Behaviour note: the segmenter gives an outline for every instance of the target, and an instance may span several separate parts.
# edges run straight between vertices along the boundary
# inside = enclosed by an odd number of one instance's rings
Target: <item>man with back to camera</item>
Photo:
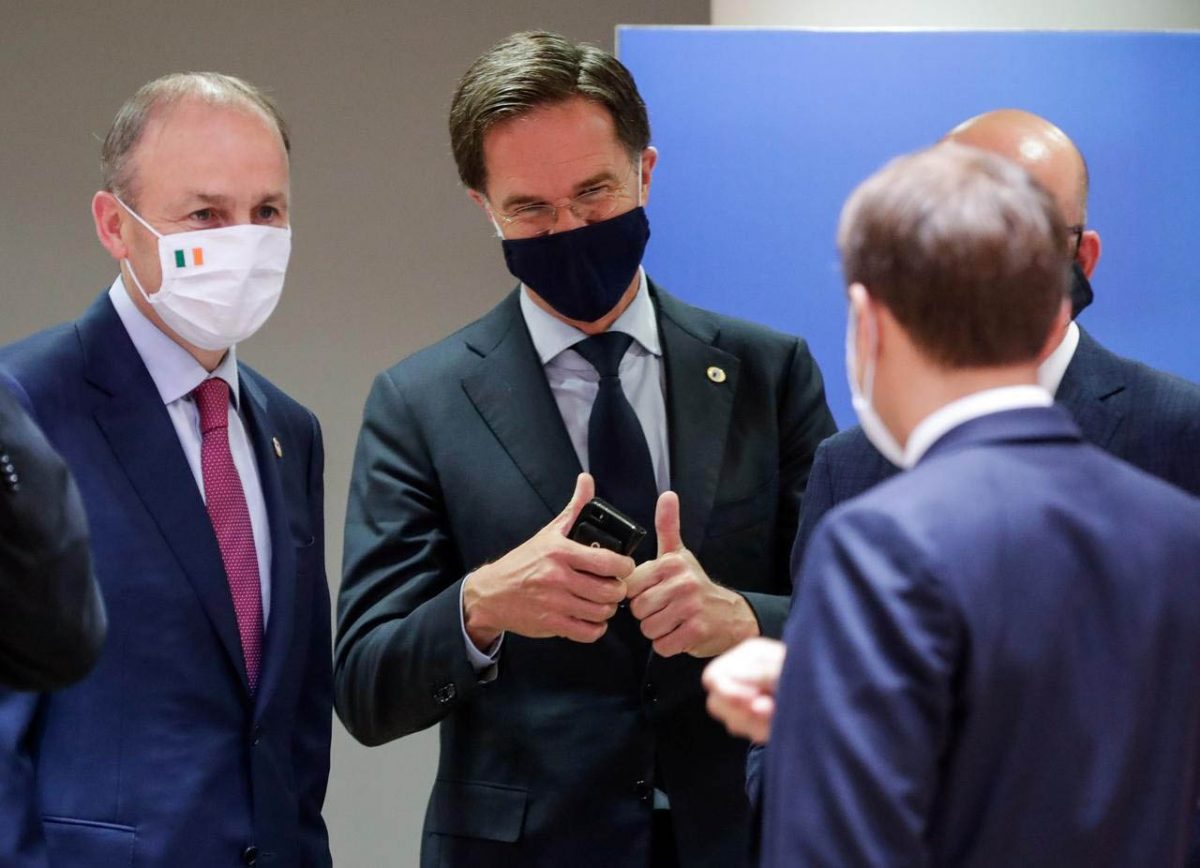
[[[335,669],[339,714],[358,740],[376,745],[441,722],[442,750],[422,846],[422,865],[714,865],[739,865],[747,845],[747,807],[742,785],[745,742],[731,738],[704,713],[699,677],[703,661],[749,635],[777,635],[788,606],[787,555],[813,450],[833,428],[817,367],[802,340],[685,305],[648,280],[640,266],[649,231],[644,209],[655,164],[645,107],[627,70],[608,53],[545,32],[511,36],[476,60],[461,81],[451,107],[451,139],[461,179],[500,238],[507,264],[522,285],[482,319],[379,375],[367,403],[350,493]],[[565,533],[594,490],[653,532],[633,560],[566,540]]]
[[[331,862],[322,808],[328,773],[332,710],[328,591],[323,568],[323,449],[316,417],[236,358],[236,347],[266,321],[279,299],[290,251],[288,133],[276,107],[260,90],[234,77],[213,73],[186,73],[150,81],[121,107],[102,147],[103,188],[91,201],[99,241],[120,266],[120,275],[79,319],[6,347],[0,355],[43,430],[76,476],[91,526],[95,571],[109,606],[109,641],[91,676],[56,694],[0,696],[0,741],[7,766],[0,803],[0,864],[100,868],[132,864],[179,868],[245,865],[328,866]]]
[[[787,649],[768,746],[764,865],[1169,865],[1182,863],[1197,786],[1196,749],[1200,718],[1200,501],[1084,442],[1078,427],[1039,383],[1039,361],[1058,341],[1068,318],[1068,231],[1051,196],[1014,163],[976,149],[950,143],[890,163],[856,190],[843,211],[838,235],[850,300],[847,359],[862,430],[879,451],[910,470],[837,508],[820,522],[807,549],[785,640]],[[717,690],[711,704],[739,732],[746,722]]]
[[[1100,259],[1100,233],[1087,227],[1088,172],[1082,153],[1062,130],[1046,119],[1016,108],[985,112],[956,126],[944,138],[995,153],[1022,166],[1052,194],[1072,241],[1072,317],[1063,330],[1061,340],[1049,347],[1039,369],[1039,382],[1068,410],[1086,440],[1116,456],[1197,496],[1200,491],[1200,386],[1112,354],[1074,321],[1094,299],[1090,281]],[[792,556],[792,572],[796,575],[812,530],[827,511],[897,473],[899,469],[872,446],[858,425],[827,439],[818,449],[805,494],[800,526]],[[730,691],[748,697],[778,678],[781,648],[758,643],[717,670]],[[761,748],[750,750],[746,784],[753,804],[761,792]],[[770,702],[761,697],[754,722],[761,742],[769,726]],[[1200,835],[1190,862],[1200,866]]]
[[[49,690],[63,687],[85,676],[100,654],[107,628],[103,603],[92,572],[86,519],[76,486],[67,469],[13,395],[16,390],[9,376],[0,370],[0,685],[17,690]]]

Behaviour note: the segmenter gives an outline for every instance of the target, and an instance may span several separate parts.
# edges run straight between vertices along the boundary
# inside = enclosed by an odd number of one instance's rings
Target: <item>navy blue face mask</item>
[[[1082,311],[1092,303],[1094,294],[1087,277],[1079,263],[1076,261],[1072,263],[1072,284],[1070,290],[1070,294],[1072,309],[1072,319],[1076,318]]]
[[[589,323],[599,320],[612,310],[631,283],[641,262],[650,231],[644,208],[637,207],[621,215],[569,231],[523,239],[505,239],[502,243],[506,264],[511,274],[535,292],[560,314],[569,319]]]

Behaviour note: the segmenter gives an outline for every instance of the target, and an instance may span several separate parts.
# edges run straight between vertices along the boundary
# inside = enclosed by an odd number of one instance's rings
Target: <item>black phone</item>
[[[596,497],[585,505],[568,533],[568,538],[586,545],[608,549],[630,557],[646,534],[646,530],[610,504]]]

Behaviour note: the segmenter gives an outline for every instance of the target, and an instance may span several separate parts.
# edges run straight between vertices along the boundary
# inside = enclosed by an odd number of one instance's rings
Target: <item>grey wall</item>
[[[294,251],[284,300],[266,329],[238,352],[320,415],[326,434],[330,589],[336,594],[342,519],[352,452],[363,401],[374,373],[472,319],[493,305],[512,285],[488,225],[459,187],[446,141],[445,114],[455,80],[477,54],[511,31],[542,27],[611,47],[616,23],[707,23],[708,0],[607,0],[603,3],[554,0],[281,2],[210,0],[202,2],[0,0],[0,106],[4,114],[0,164],[0,263],[0,344],[78,314],[117,273],[94,237],[87,204],[98,183],[98,144],[120,103],[142,83],[165,72],[199,68],[231,72],[273,89],[293,127]],[[435,733],[427,732],[370,751],[354,743],[337,725],[327,810],[336,861],[341,866],[415,866],[420,824],[437,754]]]

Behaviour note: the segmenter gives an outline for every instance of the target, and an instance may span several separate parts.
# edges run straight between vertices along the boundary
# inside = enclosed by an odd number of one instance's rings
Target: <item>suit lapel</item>
[[[157,527],[194,590],[243,686],[248,690],[243,655],[229,588],[216,539],[207,512],[173,425],[155,385],[106,295],[99,300],[77,324],[89,381],[100,391],[94,415],[120,466]]]
[[[545,505],[551,516],[561,511],[569,501],[574,488],[574,478],[582,470],[520,312],[518,298],[515,291],[485,318],[466,338],[467,346],[481,357],[477,371],[463,379],[462,386],[476,409]]]
[[[1056,401],[1068,409],[1079,426],[1086,440],[1107,450],[1127,411],[1127,393],[1120,360],[1102,347],[1081,328],[1079,343],[1055,395]]]
[[[652,284],[651,288],[658,313],[666,374],[666,400],[672,489],[679,495],[681,512],[681,532],[685,545],[694,549],[700,545],[716,495],[738,383],[739,359],[714,345],[719,334],[719,327],[702,313],[681,303]],[[710,367],[723,371],[724,380],[718,383],[709,375]]]
[[[265,394],[241,367],[239,375],[240,391],[240,406],[257,465],[267,514],[271,541],[270,596],[270,610],[264,640],[261,677],[256,698],[257,710],[262,710],[273,693],[285,665],[292,634],[294,617],[296,566],[287,506],[280,479],[280,465],[283,459],[275,453],[272,438],[278,434],[273,428]]]

